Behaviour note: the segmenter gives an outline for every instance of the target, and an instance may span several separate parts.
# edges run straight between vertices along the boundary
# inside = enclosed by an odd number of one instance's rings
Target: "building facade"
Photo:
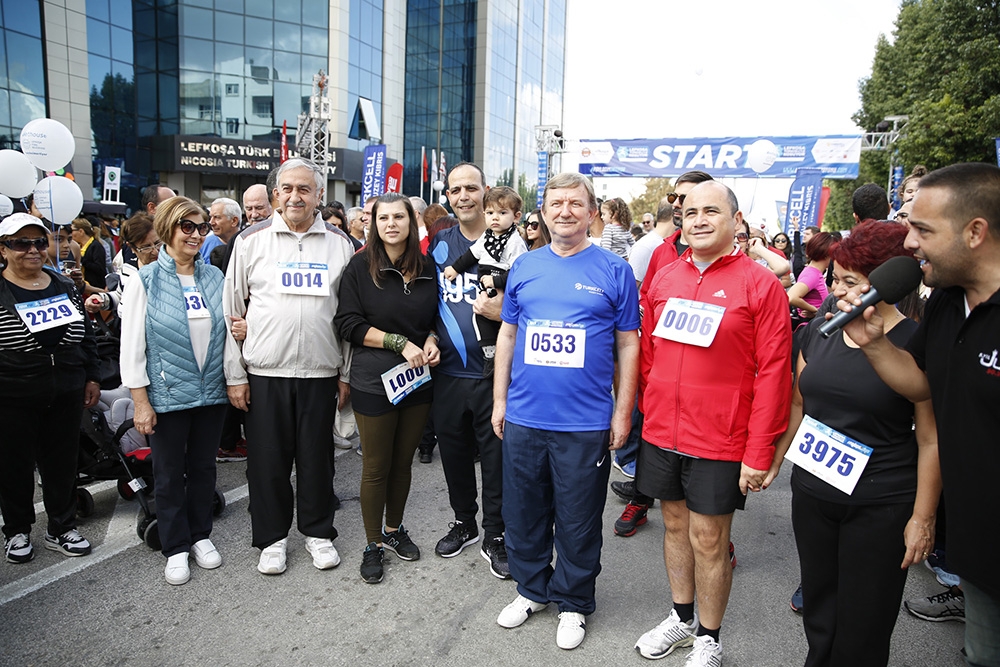
[[[308,111],[320,70],[330,102],[328,198],[354,204],[361,189],[364,147],[373,143],[386,143],[388,159],[405,163],[404,190],[411,195],[421,191],[420,147],[446,154],[450,165],[468,159],[484,165],[490,184],[532,182],[536,173],[533,126],[561,123],[566,0],[111,0],[0,0],[0,147],[18,148],[20,128],[31,119],[47,116],[63,122],[76,138],[76,153],[69,168],[88,200],[101,198],[104,166],[122,167],[122,199],[136,208],[144,185],[158,181],[205,204],[219,196],[237,197],[279,163],[283,124],[293,155],[300,114]]]

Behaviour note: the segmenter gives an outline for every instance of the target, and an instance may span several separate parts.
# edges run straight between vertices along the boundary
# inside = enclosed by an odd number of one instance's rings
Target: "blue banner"
[[[995,140],[996,144],[996,148],[997,160],[998,166],[1000,166],[1000,138],[996,138]]]
[[[796,173],[796,177],[789,191],[786,215],[783,228],[784,233],[791,239],[794,231],[803,231],[806,227],[816,225],[818,220],[822,190],[822,182],[825,176],[820,169],[801,169]]]
[[[579,173],[596,177],[674,177],[692,170],[706,171],[714,177],[778,177],[791,178],[802,168],[819,169],[827,179],[854,179],[858,177],[862,138],[859,134],[803,137],[748,137],[612,140],[583,140],[572,146],[571,152],[579,159]]]
[[[538,161],[538,178],[536,202],[536,208],[541,209],[543,203],[544,189],[547,182],[549,154],[545,151],[537,151]]]
[[[899,198],[898,190],[904,179],[904,169],[902,165],[898,165],[893,168],[890,194],[891,204],[893,210],[898,210],[901,206],[903,202]]]
[[[386,144],[366,146],[364,153],[364,162],[362,184],[362,203],[372,196],[379,196],[384,193],[386,165]]]

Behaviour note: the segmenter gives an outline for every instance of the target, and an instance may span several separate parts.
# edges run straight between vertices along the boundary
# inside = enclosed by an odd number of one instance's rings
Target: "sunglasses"
[[[788,239],[784,238],[775,238],[773,241],[774,244],[784,244],[788,243]]]
[[[541,224],[537,221],[531,221],[526,224],[526,229],[536,230],[539,228],[539,224]]]
[[[667,201],[672,205],[676,200],[682,207],[687,196],[683,194],[678,195],[677,193],[671,192],[666,197]]]
[[[163,246],[163,242],[158,240],[152,244],[147,246],[137,247],[133,250],[138,253],[146,253],[159,250]],[[189,235],[191,232],[184,231]],[[183,226],[182,229],[183,232]]]
[[[33,239],[26,238],[10,239],[3,242],[3,246],[18,252],[28,252],[31,248],[35,248],[40,252],[46,250],[49,245],[47,236]]]
[[[185,235],[192,235],[196,229],[201,236],[207,236],[211,231],[211,227],[209,223],[205,222],[197,223],[187,220],[182,220],[177,224]]]
[[[740,241],[744,241],[748,240],[749,236],[745,233],[737,233],[735,236],[736,239]]]

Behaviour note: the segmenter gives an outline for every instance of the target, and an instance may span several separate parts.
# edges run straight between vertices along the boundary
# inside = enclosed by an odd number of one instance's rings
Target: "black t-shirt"
[[[35,290],[24,289],[8,281],[9,288],[17,303],[26,303],[49,298],[65,294],[64,289],[54,277],[46,288]],[[31,334],[46,353],[52,353],[66,334],[70,325],[66,324]]]
[[[792,487],[819,499],[851,505],[861,505],[914,502],[917,478],[917,445],[913,428],[914,408],[910,401],[893,391],[880,379],[860,349],[849,347],[839,332],[826,340],[817,331],[820,320],[810,324],[803,335],[801,352],[807,364],[799,380],[805,414],[873,449],[871,457],[852,495],[848,495],[798,467],[792,473]],[[901,348],[916,330],[918,324],[908,319],[902,321],[887,333],[888,339]]]
[[[996,521],[1000,513],[1000,495],[996,492],[1000,473],[1000,306],[1000,290],[965,316],[965,292],[960,288],[939,288],[933,292],[927,303],[921,324],[907,346],[919,367],[925,370],[929,381],[938,429],[939,452],[947,515],[948,564],[959,574],[994,597],[1000,600],[1000,570],[996,565],[996,555],[1000,550],[1000,531],[996,530]]]

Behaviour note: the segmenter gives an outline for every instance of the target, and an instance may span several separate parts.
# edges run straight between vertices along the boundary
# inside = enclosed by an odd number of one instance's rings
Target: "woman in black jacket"
[[[9,216],[0,226],[0,253],[6,266],[0,275],[0,420],[6,427],[0,446],[0,508],[3,512],[6,561],[23,564],[35,557],[29,534],[35,519],[33,503],[35,464],[42,477],[43,500],[48,520],[44,546],[68,556],[82,556],[91,552],[91,544],[76,531],[76,479],[79,433],[83,408],[95,406],[100,396],[99,369],[96,344],[80,296],[71,280],[45,267],[48,239],[47,230],[39,219],[23,212]]]
[[[360,498],[367,543],[361,567],[362,578],[370,584],[382,581],[384,548],[392,550],[402,560],[418,560],[420,553],[401,524],[410,485],[412,460],[429,413],[431,399],[429,367],[438,364],[439,353],[432,327],[437,313],[438,291],[434,264],[426,260],[420,250],[416,216],[408,198],[392,192],[379,198],[373,208],[374,227],[365,248],[352,258],[341,279],[338,311],[334,322],[342,339],[349,340],[354,348],[351,367],[351,395],[364,453]]]

